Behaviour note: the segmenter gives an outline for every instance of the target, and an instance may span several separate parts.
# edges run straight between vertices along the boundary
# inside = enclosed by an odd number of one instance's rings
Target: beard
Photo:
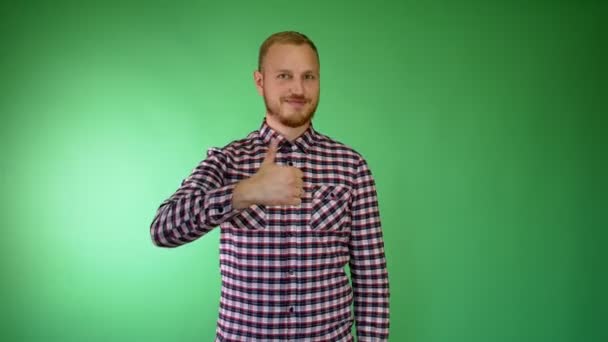
[[[291,110],[291,113],[286,113],[281,106],[288,98],[281,97],[278,104],[270,103],[268,99],[264,97],[265,104],[267,113],[277,119],[282,124],[288,127],[293,128],[301,127],[313,119],[315,113],[318,105],[318,101],[310,107],[307,106],[312,103],[306,98],[308,104],[299,109],[295,109]],[[296,99],[305,99],[300,97],[299,97]]]

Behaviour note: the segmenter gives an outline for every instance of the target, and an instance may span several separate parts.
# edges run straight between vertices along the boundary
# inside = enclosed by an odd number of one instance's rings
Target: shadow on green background
[[[600,32],[607,13],[600,2],[422,2],[301,2],[107,1],[94,3],[52,2],[2,4],[1,117],[3,250],[0,255],[3,270],[1,332],[4,341],[213,341],[220,291],[217,230],[192,244],[170,250],[153,247],[148,228],[157,208],[178,186],[212,146],[222,146],[260,127],[264,109],[251,81],[259,44],[272,32],[288,29],[303,31],[318,44],[322,68],[322,92],[315,128],[356,148],[368,159],[378,186],[391,286],[391,341],[607,341],[606,253],[601,250],[605,245],[606,212],[605,83],[605,40]]]

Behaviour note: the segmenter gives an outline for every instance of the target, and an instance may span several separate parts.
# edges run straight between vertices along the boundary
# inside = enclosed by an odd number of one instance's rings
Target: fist
[[[257,172],[250,178],[238,183],[233,192],[233,206],[236,208],[243,208],[252,204],[265,205],[301,205],[301,199],[304,195],[303,172],[295,167],[277,165],[275,161],[278,148],[278,140],[273,140],[270,145],[263,161]]]

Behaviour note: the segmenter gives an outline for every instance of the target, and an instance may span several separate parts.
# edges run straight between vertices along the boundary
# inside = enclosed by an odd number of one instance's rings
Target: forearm
[[[207,158],[201,162],[197,166],[185,180],[174,194],[160,205],[150,226],[150,232],[153,243],[161,247],[176,247],[197,239],[238,212],[232,205],[232,197],[235,184],[226,184],[224,175],[228,159],[219,149],[209,149]]]
[[[151,235],[154,244],[161,247],[176,247],[190,242],[199,238],[223,222],[230,218],[239,211],[232,206],[232,195],[235,184],[231,184],[214,189],[207,192],[199,191],[182,193],[178,190],[174,195],[160,206],[150,227]]]
[[[354,307],[357,329],[358,341],[387,341],[389,333],[389,282],[382,233],[380,226],[379,216],[376,208],[372,207],[371,211],[367,215],[367,219],[360,218],[357,222],[367,222],[371,225],[361,224],[356,228],[357,232],[351,241],[352,248],[350,265],[354,296]]]
[[[358,341],[362,342],[371,341],[388,341],[389,331],[389,285],[388,276],[384,259],[384,254],[380,255],[368,255],[365,260],[360,260],[356,262],[357,266],[352,271],[352,277],[354,293],[354,306],[357,331]]]

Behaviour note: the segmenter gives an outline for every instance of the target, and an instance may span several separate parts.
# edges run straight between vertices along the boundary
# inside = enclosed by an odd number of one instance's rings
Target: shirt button
[[[218,207],[218,212],[221,213],[223,213],[223,209],[221,206],[219,209]]]
[[[288,165],[291,166],[293,166],[293,162],[292,161],[288,161]]]
[[[290,313],[293,313],[294,311],[294,307],[290,307],[289,310]]]
[[[289,275],[292,275],[293,276],[295,272],[293,269],[289,269],[288,271]]]

